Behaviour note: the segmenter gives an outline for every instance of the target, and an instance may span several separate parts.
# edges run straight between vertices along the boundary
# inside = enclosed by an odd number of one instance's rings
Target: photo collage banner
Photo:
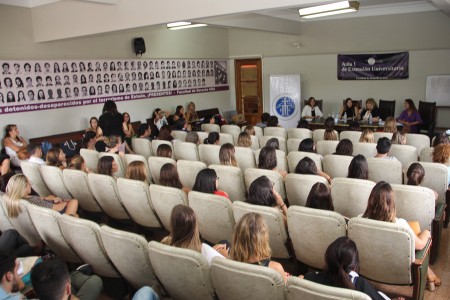
[[[226,60],[196,59],[131,59],[127,60],[88,60],[0,61],[1,66],[0,85],[0,114],[16,113],[104,103],[108,100],[123,101],[220,91],[229,90]]]

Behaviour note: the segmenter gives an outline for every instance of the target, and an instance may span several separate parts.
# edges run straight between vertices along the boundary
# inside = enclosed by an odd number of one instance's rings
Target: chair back
[[[320,182],[328,186],[328,182],[324,177],[316,175],[311,175],[297,174],[291,173],[286,176],[285,181],[285,185],[287,197],[289,200],[290,205],[294,205],[305,206],[307,201],[308,196],[312,187],[315,183]]]
[[[392,139],[393,133],[385,132],[373,132],[374,138],[374,142],[377,143],[377,142],[381,137],[385,137],[389,139],[390,140]]]
[[[178,161],[179,160],[201,161],[200,160],[197,145],[193,143],[185,142],[177,142],[173,145],[174,147],[175,155]]]
[[[317,154],[324,156],[335,153],[337,145],[338,145],[339,141],[331,141],[325,140],[321,140],[317,142],[316,141],[316,146]]]
[[[116,181],[112,176],[105,175],[92,173],[88,173],[88,183],[91,190],[95,198],[102,209],[107,215],[113,218],[118,219],[129,219],[129,216],[123,205],[118,192]]]
[[[260,148],[264,148],[262,147],[266,146],[268,140],[273,138],[277,138],[279,142],[279,150],[283,151],[283,152],[287,153],[286,139],[278,136],[273,136],[265,135],[259,138],[259,142]]]
[[[392,156],[396,158],[401,162],[402,166],[402,168],[406,170],[412,162],[413,162],[417,161],[418,157],[418,153],[416,148],[412,146],[407,145],[403,145],[393,144],[390,149],[389,156]]]
[[[417,149],[417,153],[420,153],[423,148],[429,147],[431,146],[430,141],[430,137],[424,134],[417,134],[407,133],[406,136],[406,144],[409,145],[413,146]]]
[[[188,199],[186,193],[180,189],[158,185],[153,183],[150,187],[150,195],[153,207],[156,212],[159,219],[167,231],[171,231],[170,222],[170,218],[173,207],[180,204],[188,205]]]
[[[242,172],[243,172],[248,168],[255,168],[256,166],[255,158],[253,150],[249,148],[239,147],[235,147],[235,157],[239,167],[241,168]]]
[[[126,169],[126,165],[123,157],[117,154],[101,152],[98,156],[100,160],[100,158],[105,156],[109,156],[113,157],[114,160],[118,167],[118,171],[114,173],[113,172],[113,176],[117,178],[120,177],[125,177]]]
[[[243,173],[241,169],[237,167],[230,166],[216,165],[210,165],[209,167],[216,171],[218,177],[220,178],[219,183],[219,189],[225,191],[229,196],[232,202],[239,200],[244,201],[246,197],[246,190]]]
[[[21,168],[23,173],[28,179],[31,183],[31,186],[34,191],[38,193],[40,197],[45,197],[51,194],[44,181],[41,175],[40,169],[40,165],[33,163],[25,161],[21,161]]]
[[[264,135],[263,132],[263,128],[257,126],[253,126],[255,131],[255,135],[258,139],[262,136]],[[244,129],[248,126],[243,126],[241,130],[243,132],[246,130]]]
[[[99,152],[95,150],[91,150],[83,148],[81,149],[80,150],[80,154],[83,158],[85,162],[86,167],[93,172],[97,173],[98,172],[98,168]]]
[[[293,246],[296,255],[296,259],[309,266],[318,269],[326,269],[326,264],[324,254],[330,244],[338,238],[346,235],[346,222],[344,217],[337,212],[310,208],[299,206],[291,206],[288,210],[288,215],[287,217],[289,233]]]
[[[300,139],[300,140],[308,138],[312,138],[312,132],[310,129],[304,128],[288,128],[286,130],[288,138],[288,139],[295,138]]]
[[[376,144],[374,143],[363,143],[359,142],[353,144],[353,156],[359,155],[363,155],[366,159],[375,157],[377,154]]]
[[[8,218],[13,228],[32,246],[38,246],[41,240],[39,234],[33,224],[28,212],[28,206],[34,205],[24,200],[20,200],[20,205],[21,213],[19,213],[17,217],[13,218]],[[1,204],[5,213],[7,213],[6,203],[2,198]]]
[[[289,138],[287,141],[287,153],[293,152],[294,151],[298,151],[299,146],[302,140],[297,138]]]
[[[357,131],[344,131],[340,132],[340,140],[346,139],[350,140],[353,144],[359,142],[361,136],[361,132]]]
[[[144,156],[147,160],[148,157],[152,156],[152,150],[151,141],[145,138],[133,138],[132,141],[132,146],[133,150],[136,154]]]
[[[147,183],[136,180],[121,178],[117,178],[117,184],[118,192],[124,206],[132,219],[138,224],[145,227],[156,228],[160,228],[162,226],[152,206],[150,195],[149,185]]]
[[[419,128],[422,132],[422,130],[426,131],[429,136],[433,133],[436,125],[436,102],[429,102],[419,101],[418,110],[422,120],[422,123]]]
[[[338,177],[347,177],[348,175],[348,169],[351,162],[353,158],[353,156],[349,156],[332,154],[330,155],[326,155],[323,159],[323,169],[325,173],[329,175],[333,178]]]
[[[305,157],[308,157],[312,159],[315,163],[318,170],[322,170],[322,156],[319,154],[309,152],[297,151],[291,151],[287,156],[287,157],[289,172],[294,173],[297,165],[298,165],[299,161]]]
[[[419,158],[420,162],[432,162],[432,154],[434,150],[434,147],[424,147],[426,148],[422,148],[422,150],[420,152],[420,156]]]
[[[395,106],[396,100],[381,100],[380,98],[379,103],[380,119],[385,120],[390,116],[394,117],[395,115]]]
[[[52,194],[59,197],[63,199],[72,199],[72,197],[64,183],[62,170],[58,167],[45,165],[40,166],[41,175],[46,185]]]
[[[177,169],[180,181],[181,182],[183,187],[188,187],[186,188],[192,189],[195,183],[196,178],[199,171],[208,167],[205,163],[199,161],[179,160],[178,160],[176,164],[177,165]]]
[[[251,137],[251,143],[252,141],[251,148],[252,150],[256,150],[260,148],[259,140],[257,136],[255,135],[254,135],[249,136]]]
[[[276,168],[279,170],[288,171],[288,168],[286,156],[286,152],[285,152],[281,150],[276,150],[276,154],[277,164]],[[255,160],[258,165],[259,160],[259,156],[261,151],[261,149],[259,149],[255,151]]]
[[[4,210],[4,205],[5,199],[4,201],[3,197],[7,197],[3,194],[1,194],[0,199],[1,206],[0,204],[0,231],[3,232],[9,229],[14,229],[13,225],[11,223],[7,214],[6,208],[6,206]]]
[[[231,125],[225,124],[221,126],[221,133],[224,133],[229,134],[233,137],[235,145],[236,143],[237,145],[238,138],[241,131],[240,127],[236,125]]]
[[[233,146],[235,143],[234,138],[231,134],[225,133],[220,133],[220,139],[219,137],[220,145],[222,145],[228,143],[232,144]]]
[[[425,171],[425,175],[421,186],[429,188],[437,192],[439,197],[438,198],[438,202],[445,203],[446,195],[448,187],[448,167],[444,165],[439,163],[427,162],[419,162],[423,167]]]
[[[175,160],[171,158],[164,157],[151,156],[148,160],[148,164],[150,171],[150,173],[154,183],[159,184],[160,180],[160,172],[163,165],[167,163],[170,163],[176,166],[176,162]]]
[[[402,184],[403,175],[402,166],[401,162],[397,159],[381,158],[370,157],[367,158],[369,170],[369,180],[374,182],[385,181],[391,184],[395,183]]]
[[[263,131],[265,136],[280,137],[286,139],[287,139],[287,133],[285,128],[281,127],[265,127]]]
[[[204,144],[204,141],[207,137],[208,139],[208,133],[203,131],[198,131],[196,132],[199,137],[200,144]]]
[[[217,124],[213,124],[203,123],[205,124],[201,124],[201,130],[202,130],[208,133],[215,132],[221,133],[220,132],[220,126]]]
[[[180,141],[184,142],[187,134],[187,132],[182,130],[173,130],[171,133],[172,137],[178,141]]]
[[[201,161],[207,165],[214,164],[220,164],[219,155],[220,150],[220,146],[216,145],[200,144],[198,147],[199,154],[200,158]]]
[[[228,199],[222,196],[192,191],[188,195],[189,206],[193,209],[197,218],[199,231],[203,239],[204,239],[212,244],[217,244],[219,241],[224,240],[232,241],[235,224],[232,207],[232,202]]]
[[[211,274],[214,286],[218,297],[221,299],[245,300],[252,299],[272,299],[285,300],[284,281],[280,273],[270,268],[221,258],[213,258],[211,266]]]
[[[103,245],[100,232],[100,226],[96,223],[86,219],[78,218],[63,214],[59,220],[59,225],[66,240],[72,248],[78,255],[84,263],[91,265],[95,273],[100,276],[115,278],[119,278],[120,275],[108,257]]]
[[[375,184],[373,181],[349,178],[336,178],[332,180],[331,189],[331,193],[333,201],[334,210],[346,217],[350,218],[355,217],[365,212],[370,194]]]
[[[101,212],[102,210],[94,196],[89,186],[88,181],[88,174],[84,171],[72,169],[63,169],[63,177],[65,185],[73,197],[78,200],[80,207],[85,210],[91,212]]]
[[[188,300],[195,299],[208,299],[212,300],[216,299],[214,289],[211,278],[210,269],[207,260],[202,254],[192,250],[174,247],[162,244],[152,240],[148,245],[149,255],[153,268],[157,276],[164,288],[169,294],[172,299]]]
[[[152,151],[154,155],[155,156],[156,156],[157,150],[160,145],[163,144],[169,145],[172,149],[172,159],[175,159],[175,154],[173,149],[174,147],[172,143],[168,141],[164,140],[152,140],[151,144],[152,146]]]
[[[275,190],[278,192],[283,199],[286,199],[286,195],[284,182],[283,178],[280,174],[280,173],[276,171],[261,169],[253,168],[249,168],[244,171],[244,175],[247,193],[249,189],[252,182],[258,178],[262,176],[267,176],[272,183],[273,181]]]

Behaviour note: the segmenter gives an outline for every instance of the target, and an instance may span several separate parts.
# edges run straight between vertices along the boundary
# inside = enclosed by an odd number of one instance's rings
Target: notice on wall
[[[108,100],[121,101],[136,100],[190,94],[221,91],[229,89],[226,60],[196,59],[133,59],[131,60],[90,60],[0,61],[1,68],[0,81],[0,114],[24,112],[104,103]]]
[[[270,114],[277,116],[279,120],[279,124],[285,128],[295,128],[300,118],[300,105],[301,93],[300,74],[294,74],[292,75],[270,75]]]
[[[374,54],[343,55],[339,54],[337,58],[337,75],[339,80],[379,80],[402,79],[407,79],[409,76],[409,52],[402,52],[398,53]]]

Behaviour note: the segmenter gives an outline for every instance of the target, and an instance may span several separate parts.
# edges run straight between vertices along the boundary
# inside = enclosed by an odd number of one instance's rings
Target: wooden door
[[[263,111],[262,90],[262,82],[261,59],[244,59],[242,60],[235,60],[236,95],[236,106],[237,112],[244,114],[246,122],[250,125],[254,125],[260,121],[260,118]]]

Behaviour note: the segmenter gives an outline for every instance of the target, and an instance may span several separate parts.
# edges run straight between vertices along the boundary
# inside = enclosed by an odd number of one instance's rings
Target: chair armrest
[[[435,216],[434,220],[439,221],[443,216],[445,211],[446,205],[446,203],[437,203],[435,210]]]
[[[422,250],[416,250],[415,253],[415,260],[413,263],[413,265],[419,266],[423,264],[429,254],[431,247],[432,240],[429,238],[426,245],[425,246]]]

